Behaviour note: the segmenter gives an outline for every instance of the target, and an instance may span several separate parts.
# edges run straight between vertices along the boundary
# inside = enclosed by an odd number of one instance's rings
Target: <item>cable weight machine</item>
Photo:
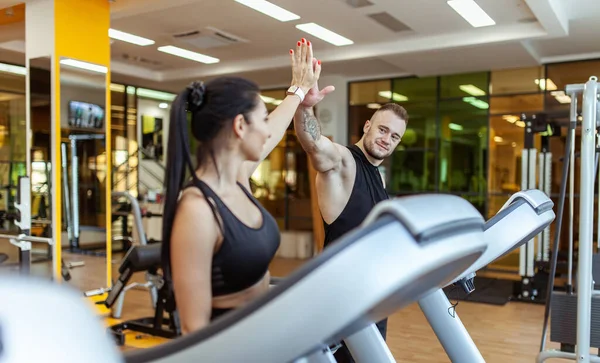
[[[560,135],[560,129],[551,124],[544,113],[530,114],[523,113],[520,120],[525,124],[524,145],[521,160],[521,190],[539,189],[549,197],[551,193],[552,167],[552,154],[549,148],[549,137]],[[550,242],[550,227],[548,226],[539,234],[519,248],[519,269],[520,281],[515,282],[513,289],[513,299],[525,302],[544,303],[544,292],[548,277],[547,270],[549,266]],[[535,134],[541,134],[541,152],[535,146]]]
[[[63,173],[62,172],[63,195],[63,205],[65,212],[65,220],[67,227],[67,234],[69,242],[69,252],[72,253],[97,256],[106,256],[106,252],[102,251],[96,251],[92,249],[83,249],[80,243],[80,232],[81,234],[80,221],[79,188],[79,159],[77,150],[77,146],[79,142],[91,140],[104,140],[105,135],[101,134],[73,134],[68,136],[70,143],[71,184],[69,187],[69,170],[68,166],[69,162],[66,143],[61,143],[61,158]]]
[[[567,85],[565,92],[571,99],[570,118],[562,170],[556,229],[553,242],[551,264],[547,290],[546,305],[540,351],[536,361],[540,363],[553,358],[569,359],[584,363],[593,362],[600,362],[600,357],[589,354],[591,347],[600,349],[600,288],[597,276],[600,272],[599,263],[600,258],[594,247],[594,203],[599,151],[598,129],[600,118],[600,105],[598,105],[598,88],[597,77],[593,76],[584,84]],[[554,277],[556,273],[558,257],[558,247],[566,194],[567,179],[570,184],[571,201],[569,206],[570,212],[569,248],[568,253],[568,279],[565,291],[554,291]],[[577,242],[577,273],[574,285],[572,273],[575,246],[574,241],[574,210],[573,203],[574,189],[575,137],[578,120],[577,109],[577,96],[582,94],[581,136],[579,208],[578,218],[579,226]],[[551,324],[550,341],[560,343],[560,350],[545,350],[549,319]],[[600,230],[600,224],[596,227]],[[600,176],[598,180],[600,186]]]

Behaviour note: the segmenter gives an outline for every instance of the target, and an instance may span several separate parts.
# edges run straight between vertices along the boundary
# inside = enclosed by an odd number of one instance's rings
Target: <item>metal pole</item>
[[[545,188],[546,182],[546,174],[545,170],[546,166],[545,159],[545,151],[542,146],[542,150],[539,154],[538,159],[539,166],[538,167],[539,182],[538,189],[544,191],[547,189]],[[543,261],[543,247],[545,239],[545,231],[542,231],[538,238],[538,242],[536,248],[537,250],[535,259],[538,261]]]
[[[71,241],[71,249],[79,249],[79,214],[78,185],[78,169],[77,146],[77,138],[70,138],[71,149],[71,165],[72,163],[71,171],[72,175],[71,176],[72,180],[71,185],[72,191],[72,222],[73,220],[72,228],[73,238]]]
[[[521,163],[521,190],[528,190],[528,176],[527,178],[529,167],[528,169],[529,155],[529,149],[525,148],[522,150]],[[526,243],[519,246],[519,274],[522,279],[526,274]]]
[[[567,293],[572,293],[573,252],[574,224],[574,187],[575,181],[574,177],[575,159],[575,146],[576,134],[575,127],[569,129],[571,140],[570,150],[569,179],[569,231],[568,262],[568,270]],[[577,95],[575,94],[571,96],[570,122],[577,124]]]
[[[527,242],[527,265],[526,269],[528,277],[534,277],[535,245],[536,240],[541,241],[541,236],[539,235]],[[529,180],[528,189],[536,189],[536,171],[537,149],[532,148],[530,155],[530,161]]]
[[[575,129],[577,117],[576,110],[576,96],[571,95],[571,110],[575,110],[574,117],[572,111],[571,114],[572,118],[569,124],[569,131],[567,134],[564,159],[562,167],[560,191],[558,202],[557,212],[556,225],[552,249],[552,259],[550,262],[550,271],[547,286],[545,307],[544,320],[540,348],[540,352],[545,350],[546,341],[552,294],[554,287],[554,277],[556,273],[556,269],[558,253],[558,248],[561,231],[564,209],[568,173],[569,163],[575,162],[570,159],[571,143],[573,143],[572,132]]]
[[[445,351],[452,362],[461,363],[459,362],[472,363],[485,362],[485,361],[471,337],[458,316],[455,312],[451,316],[451,309],[454,309],[443,290],[440,289],[419,300],[419,305],[430,325],[434,331]]]
[[[67,232],[70,246],[73,240],[72,225],[72,218],[69,197],[68,167],[68,159],[67,152],[66,143],[61,143],[61,153],[62,171],[63,192],[64,196],[63,198],[65,210],[65,218],[67,226]]]
[[[593,288],[592,283],[593,214],[594,188],[595,174],[593,174],[595,157],[595,123],[597,100],[597,79],[594,75],[585,83],[582,106],[582,114],[583,118],[581,136],[581,160],[580,195],[579,254],[577,284],[578,288],[577,297],[577,353],[578,362],[590,362],[591,297]]]
[[[368,363],[372,362],[383,363],[394,363],[396,362],[393,356],[375,324],[372,324],[355,333],[344,340],[355,362],[360,363]]]
[[[0,239],[23,241],[34,242],[42,243],[46,243],[49,245],[53,245],[54,243],[53,239],[51,238],[22,235],[18,235],[0,234]]]
[[[598,178],[598,196],[597,203],[598,207],[597,218],[597,239],[598,237],[597,245],[597,249],[600,253],[600,173],[598,173],[600,161],[599,155],[600,145],[600,134],[596,133],[596,161],[595,165],[596,169],[594,173]],[[596,122],[600,121],[600,116],[597,115]],[[599,113],[600,111],[600,107],[596,106]],[[600,132],[600,130],[597,129],[597,132]]]
[[[546,173],[544,178],[545,180],[545,187],[544,191],[549,198],[551,194],[552,176],[552,152],[546,152],[545,163],[545,169]],[[544,229],[543,236],[544,236],[543,241],[543,261],[549,261],[550,247],[550,224]]]

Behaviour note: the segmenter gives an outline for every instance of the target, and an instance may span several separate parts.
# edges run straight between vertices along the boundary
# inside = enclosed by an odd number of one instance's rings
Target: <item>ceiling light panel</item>
[[[218,63],[220,60],[216,58],[206,55],[194,52],[173,46],[163,46],[158,48],[159,51],[183,58],[207,64],[211,64]]]
[[[61,64],[72,67],[90,71],[100,73],[106,74],[108,69],[107,68],[107,67],[94,64],[77,60],[71,59],[64,59],[60,60],[60,64]]]
[[[300,16],[278,6],[268,1],[264,0],[234,0],[238,3],[246,6],[254,10],[264,14],[278,20],[282,22],[288,22],[288,21],[300,19]]]
[[[145,38],[131,34],[114,29],[110,28],[108,33],[110,38],[122,41],[141,46],[146,46],[151,45],[155,43],[155,41],[150,39]]]
[[[476,27],[480,27],[491,26],[496,24],[494,20],[473,0],[450,0],[446,2],[450,7],[468,22],[471,26]]]
[[[338,34],[315,23],[305,23],[296,25],[296,28],[309,34],[320,39],[337,46],[342,46],[354,44],[353,41]]]

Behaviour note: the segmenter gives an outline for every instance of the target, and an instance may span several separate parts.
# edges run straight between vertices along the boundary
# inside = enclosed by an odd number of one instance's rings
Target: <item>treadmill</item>
[[[536,236],[555,220],[555,214],[553,210],[554,203],[544,192],[535,189],[514,193],[497,214],[485,223],[484,239],[488,245],[487,249],[474,265],[464,272],[455,283],[463,288],[466,293],[471,293],[475,288],[473,281],[475,272],[516,249]],[[451,361],[455,363],[485,363],[484,359],[456,313],[451,316],[448,309],[452,306],[444,292],[440,289],[420,300],[419,305]]]
[[[483,255],[471,266],[452,282],[463,288],[466,293],[471,293],[475,288],[473,280],[477,271],[514,250],[530,240],[552,223],[555,218],[555,214],[553,210],[554,203],[546,194],[539,190],[535,189],[514,193],[497,214],[485,223],[484,239],[487,244],[487,248]],[[419,305],[451,361],[455,363],[485,363],[484,359],[456,313],[451,314],[452,305],[442,289],[437,289],[419,300]],[[344,340],[357,363],[366,362],[396,362],[392,359],[385,359],[383,354],[389,350],[382,341],[375,341],[371,333],[370,339],[365,339],[364,335],[355,335]],[[380,357],[377,361],[370,357]]]
[[[372,331],[374,323],[429,293],[454,281],[485,252],[487,245],[484,240],[484,221],[481,215],[468,201],[454,195],[416,195],[382,202],[373,210],[363,225],[349,233],[256,300],[217,319],[206,328],[152,348],[114,355],[116,348],[86,302],[66,287],[49,283],[42,288],[7,278],[0,280],[0,294],[11,297],[0,301],[0,363],[14,363],[28,361],[95,362],[100,360],[105,363],[168,362],[262,362],[266,363],[297,362],[336,362],[328,347],[346,337]],[[44,347],[31,348],[32,334],[39,335]],[[79,341],[76,351],[64,350],[64,341]],[[371,363],[381,361],[382,357],[372,357]],[[35,328],[32,332],[30,319],[35,319]],[[388,349],[382,353],[392,359]]]
[[[381,202],[369,215],[362,226],[349,233],[256,300],[217,319],[206,328],[152,348],[124,353],[126,363],[157,362],[252,362],[271,363],[294,362],[336,362],[328,347],[351,335],[364,332],[371,337],[372,324],[417,300],[425,293],[450,283],[477,260],[487,248],[483,236],[484,221],[481,215],[468,201],[454,195],[417,195]],[[392,359],[388,349],[382,353]],[[379,358],[371,357],[371,362],[377,362]]]

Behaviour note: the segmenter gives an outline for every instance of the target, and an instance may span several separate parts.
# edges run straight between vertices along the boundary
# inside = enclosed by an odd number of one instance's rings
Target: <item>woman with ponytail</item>
[[[275,220],[250,193],[249,179],[258,165],[282,139],[298,107],[305,97],[320,97],[332,91],[334,87],[328,87],[319,92],[317,84],[321,69],[320,61],[314,59],[310,43],[303,38],[290,53],[292,65],[292,80],[288,95],[272,113],[268,114],[257,85],[245,79],[234,77],[219,77],[205,84],[194,82],[179,95],[172,104],[167,155],[162,246],[163,270],[166,282],[172,288],[184,335],[202,328],[215,318],[250,301],[268,289],[270,277],[268,267],[280,243],[279,229]],[[189,137],[188,111],[191,119],[191,133],[199,144],[195,167],[189,151]]]

